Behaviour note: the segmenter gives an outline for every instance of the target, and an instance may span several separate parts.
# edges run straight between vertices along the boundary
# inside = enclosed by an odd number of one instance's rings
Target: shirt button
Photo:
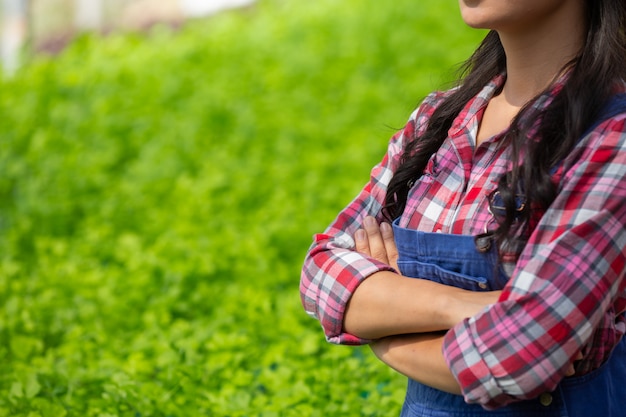
[[[539,401],[542,405],[547,407],[548,406],[552,404],[553,398],[551,394],[549,393],[544,393],[540,395],[539,400]]]
[[[488,287],[486,283],[481,282],[477,285],[482,289],[487,289],[487,287]]]

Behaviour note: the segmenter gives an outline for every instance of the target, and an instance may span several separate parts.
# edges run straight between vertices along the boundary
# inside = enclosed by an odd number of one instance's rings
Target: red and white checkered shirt
[[[556,387],[574,353],[582,349],[585,357],[577,372],[585,373],[600,366],[626,331],[626,280],[624,276],[626,268],[626,112],[603,122],[582,138],[558,170],[559,189],[557,197],[538,223],[515,265],[509,265],[510,279],[499,302],[457,325],[446,334],[443,349],[445,358],[460,384],[467,401],[494,407],[519,399],[530,398]],[[478,126],[487,103],[504,80],[500,75],[470,101],[455,120],[443,145],[430,160],[423,174],[411,188],[400,226],[422,231],[474,235],[494,226],[487,199],[499,179],[511,166],[509,150],[503,143],[501,133],[475,147]],[[306,311],[320,321],[329,342],[345,344],[361,344],[368,341],[342,331],[346,304],[359,284],[370,275],[381,270],[392,270],[389,266],[355,252],[354,232],[361,227],[365,216],[372,215],[382,221],[381,210],[389,181],[398,166],[404,143],[422,133],[429,118],[449,92],[432,93],[411,116],[404,129],[392,137],[383,160],[372,169],[370,180],[360,193],[322,234],[317,234],[305,260],[300,285],[302,301]],[[552,92],[540,98],[534,105],[539,109],[547,106],[560,86],[558,82]]]

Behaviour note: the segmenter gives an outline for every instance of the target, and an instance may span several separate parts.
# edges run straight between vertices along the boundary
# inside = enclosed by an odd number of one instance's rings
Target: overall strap
[[[621,113],[626,113],[626,93],[621,93],[623,94],[618,94],[612,97],[609,102],[605,105],[596,121],[582,136],[583,137],[590,133],[595,129],[602,123]]]
[[[578,138],[578,142],[588,135],[601,124],[621,113],[626,113],[626,93],[621,93],[611,97],[601,111],[595,122]],[[495,207],[504,207],[499,191],[496,191],[491,198],[492,203],[491,208],[492,211],[498,211],[498,215],[505,216],[506,213],[504,209],[498,210],[494,208]],[[551,176],[557,175],[557,182],[560,182],[563,172],[558,173],[563,167],[563,160],[559,160],[556,164],[552,166],[549,172]],[[524,196],[523,185],[521,185],[519,195],[516,199],[518,213],[526,202]]]
[[[621,113],[626,113],[626,93],[614,95],[603,108],[595,122],[583,133],[578,140],[579,141],[588,135],[601,124]],[[562,161],[553,166],[549,173],[555,174],[562,164]]]

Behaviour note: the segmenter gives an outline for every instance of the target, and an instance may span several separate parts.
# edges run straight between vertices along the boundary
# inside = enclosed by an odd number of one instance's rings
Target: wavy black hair
[[[626,80],[626,0],[586,0],[587,34],[581,52],[562,69],[570,72],[563,88],[544,111],[533,113],[532,104],[539,96],[527,103],[513,120],[505,139],[510,145],[514,163],[511,171],[500,179],[497,190],[504,204],[506,215],[499,220],[497,229],[491,234],[500,246],[507,243],[516,246],[525,243],[534,212],[544,212],[556,196],[556,187],[551,179],[550,170],[570,152],[581,135],[591,126],[613,94],[616,84]],[[468,101],[478,94],[486,84],[506,69],[505,53],[497,33],[490,31],[471,57],[463,64],[458,88],[436,108],[423,134],[406,145],[401,162],[388,187],[383,212],[388,221],[401,215],[405,207],[410,186],[423,172],[429,159],[441,146],[453,122]],[[529,140],[529,129],[538,122],[540,126],[535,140]],[[520,213],[517,204],[520,190],[526,203]],[[524,187],[519,184],[532,184],[532,187]]]

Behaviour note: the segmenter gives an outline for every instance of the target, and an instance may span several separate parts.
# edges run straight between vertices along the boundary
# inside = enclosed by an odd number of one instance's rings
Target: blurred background
[[[2,0],[2,9],[0,13],[2,24],[2,63],[5,74],[12,75],[20,65],[25,47],[34,52],[58,53],[77,33],[88,31],[103,33],[119,30],[145,30],[156,24],[179,26],[186,20],[205,17],[227,9],[250,6],[256,0]]]
[[[301,265],[314,233],[321,232],[368,181],[370,168],[384,156],[388,140],[404,124],[421,99],[433,89],[450,87],[456,65],[470,55],[484,34],[468,29],[460,20],[456,1],[266,0],[232,2],[155,0],[32,0],[28,2],[2,0],[3,75],[0,79],[0,417],[293,416],[398,416],[407,380],[378,362],[368,348],[327,345],[318,323],[303,312],[298,289]]]

